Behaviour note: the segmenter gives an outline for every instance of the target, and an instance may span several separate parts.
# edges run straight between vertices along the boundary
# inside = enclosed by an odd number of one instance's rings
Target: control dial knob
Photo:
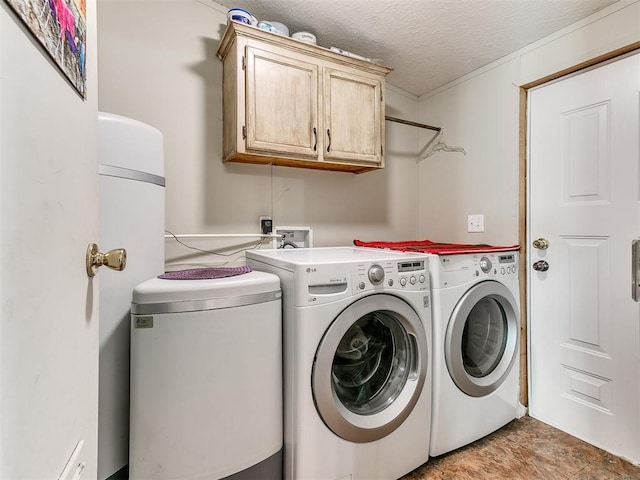
[[[480,260],[479,265],[481,269],[484,273],[488,273],[491,269],[492,265],[490,259],[487,257],[482,257]]]
[[[382,283],[384,279],[385,275],[384,270],[381,266],[376,264],[371,266],[368,272],[368,277],[373,285],[378,285]]]

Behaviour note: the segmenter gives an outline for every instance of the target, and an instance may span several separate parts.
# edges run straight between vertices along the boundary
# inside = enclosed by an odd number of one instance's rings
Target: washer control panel
[[[395,289],[410,291],[420,291],[429,289],[429,285],[428,264],[427,259],[412,259],[405,261],[393,261],[373,263],[361,263],[354,265],[353,272],[353,284],[356,291]]]
[[[332,302],[360,293],[407,292],[425,292],[428,304],[430,284],[428,257],[408,257],[407,261],[403,259],[377,260],[370,261],[306,264],[296,267],[294,275],[298,277],[298,281],[294,282],[294,302],[295,306],[314,305]]]

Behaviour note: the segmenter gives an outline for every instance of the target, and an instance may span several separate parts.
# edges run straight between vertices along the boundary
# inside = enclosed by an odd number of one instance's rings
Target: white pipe
[[[165,238],[212,238],[233,237],[272,238],[281,238],[284,236],[280,234],[174,234],[165,234]]]

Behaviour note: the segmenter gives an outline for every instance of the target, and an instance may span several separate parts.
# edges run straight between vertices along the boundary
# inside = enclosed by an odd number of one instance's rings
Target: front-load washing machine
[[[473,442],[500,428],[515,418],[517,414],[519,387],[519,292],[517,252],[495,252],[452,255],[432,255],[430,263],[430,276],[433,306],[433,402],[430,450],[431,456],[437,456]]]
[[[331,248],[256,250],[246,252],[247,262],[253,269],[274,273],[280,277],[283,294],[284,368],[284,403],[285,479],[365,480],[398,478],[428,461],[431,411],[431,369],[430,360],[431,328],[428,256],[363,248],[337,247]]]

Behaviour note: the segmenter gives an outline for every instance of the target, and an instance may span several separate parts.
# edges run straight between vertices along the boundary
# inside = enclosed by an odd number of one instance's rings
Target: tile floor
[[[526,416],[510,423],[498,431],[470,445],[444,455],[432,459],[424,465],[404,476],[401,480],[565,480],[623,480],[640,479],[640,468],[541,422],[530,417]]]

